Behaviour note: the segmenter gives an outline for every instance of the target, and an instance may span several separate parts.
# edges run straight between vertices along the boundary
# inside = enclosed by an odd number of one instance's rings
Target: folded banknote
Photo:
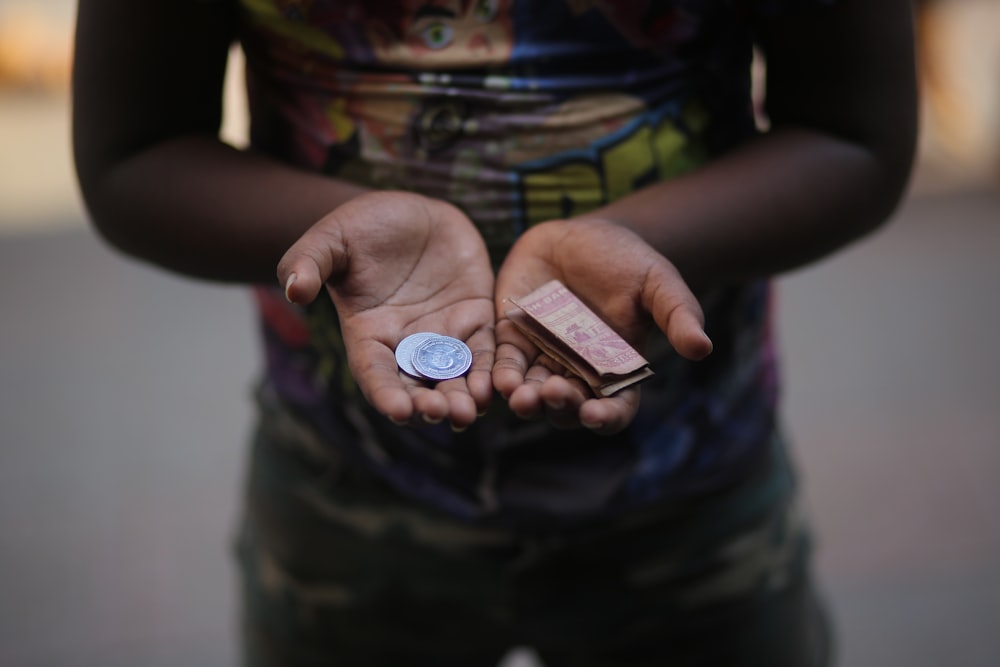
[[[568,371],[584,380],[599,396],[609,396],[654,374],[648,367],[648,361],[558,280],[553,280],[523,297],[508,299],[515,307],[504,313],[541,351]]]

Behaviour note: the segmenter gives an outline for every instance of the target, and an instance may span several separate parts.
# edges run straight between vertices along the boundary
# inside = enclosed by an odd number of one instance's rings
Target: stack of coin
[[[468,346],[460,340],[451,337],[429,332],[422,332],[407,336],[398,345],[395,351],[397,363],[401,370],[414,377],[427,380],[438,381],[460,377],[468,371],[472,362],[472,353]]]

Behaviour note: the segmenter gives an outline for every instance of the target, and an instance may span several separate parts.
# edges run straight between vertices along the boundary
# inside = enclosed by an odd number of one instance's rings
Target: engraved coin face
[[[418,344],[414,349],[411,359],[412,364],[418,374],[426,378],[436,380],[444,380],[459,377],[468,371],[471,366],[472,358],[471,350],[460,340],[446,336],[435,335]]]
[[[412,361],[413,350],[421,343],[429,338],[438,336],[438,334],[427,332],[420,332],[405,337],[397,346],[395,350],[395,357],[399,368],[409,375],[415,377],[420,378],[424,377],[414,368]]]

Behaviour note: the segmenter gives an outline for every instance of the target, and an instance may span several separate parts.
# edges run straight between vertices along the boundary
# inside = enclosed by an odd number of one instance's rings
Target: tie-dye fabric
[[[254,148],[296,165],[381,188],[411,190],[457,203],[477,225],[498,264],[517,235],[533,223],[584,213],[650,183],[685,174],[754,134],[750,93],[751,19],[758,12],[772,12],[780,2],[701,0],[613,2],[609,0],[339,0],[241,0],[252,117],[251,135]],[[716,346],[711,358],[695,365],[673,355],[662,340],[654,341],[655,377],[642,386],[642,405],[634,424],[619,437],[598,437],[585,432],[562,432],[514,418],[500,403],[462,435],[442,425],[418,429],[395,426],[373,412],[360,396],[346,366],[334,309],[327,298],[305,310],[286,304],[279,290],[257,289],[267,356],[267,381],[282,400],[332,448],[373,471],[406,495],[459,517],[526,524],[568,521],[616,512],[662,499],[708,492],[738,479],[765,451],[773,431],[777,386],[769,330],[769,288],[763,281],[716,292],[706,300],[707,329]]]

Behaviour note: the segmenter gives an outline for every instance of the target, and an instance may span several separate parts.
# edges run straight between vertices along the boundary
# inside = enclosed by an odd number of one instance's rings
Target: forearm
[[[96,227],[109,242],[128,254],[180,273],[213,280],[247,282],[274,282],[278,260],[306,229],[336,207],[365,190],[361,186],[293,168],[268,157],[235,149],[209,136],[190,136],[167,140],[139,152],[82,181],[85,199]]]
[[[680,179],[653,185],[590,214],[608,218],[632,228],[673,262],[696,290],[785,271],[826,255],[875,228],[889,216],[903,194],[911,170],[917,129],[917,102],[911,14],[909,0],[840,0],[832,6],[799,15],[760,20],[756,32],[767,63],[767,112],[774,129]]]
[[[302,170],[258,154],[237,150],[216,139],[222,115],[222,88],[230,46],[240,30],[237,3],[160,0],[79,0],[73,76],[73,149],[81,191],[96,228],[115,246],[141,259],[192,276],[228,281],[273,282],[279,258],[309,226],[340,204],[361,192],[356,186]]]
[[[814,261],[871,231],[887,218],[900,199],[909,173],[909,156],[905,151],[888,161],[867,147],[816,131],[786,128],[761,137],[685,177],[651,186],[583,216],[608,218],[633,229],[677,266],[690,285],[700,291],[728,283],[779,273]]]

